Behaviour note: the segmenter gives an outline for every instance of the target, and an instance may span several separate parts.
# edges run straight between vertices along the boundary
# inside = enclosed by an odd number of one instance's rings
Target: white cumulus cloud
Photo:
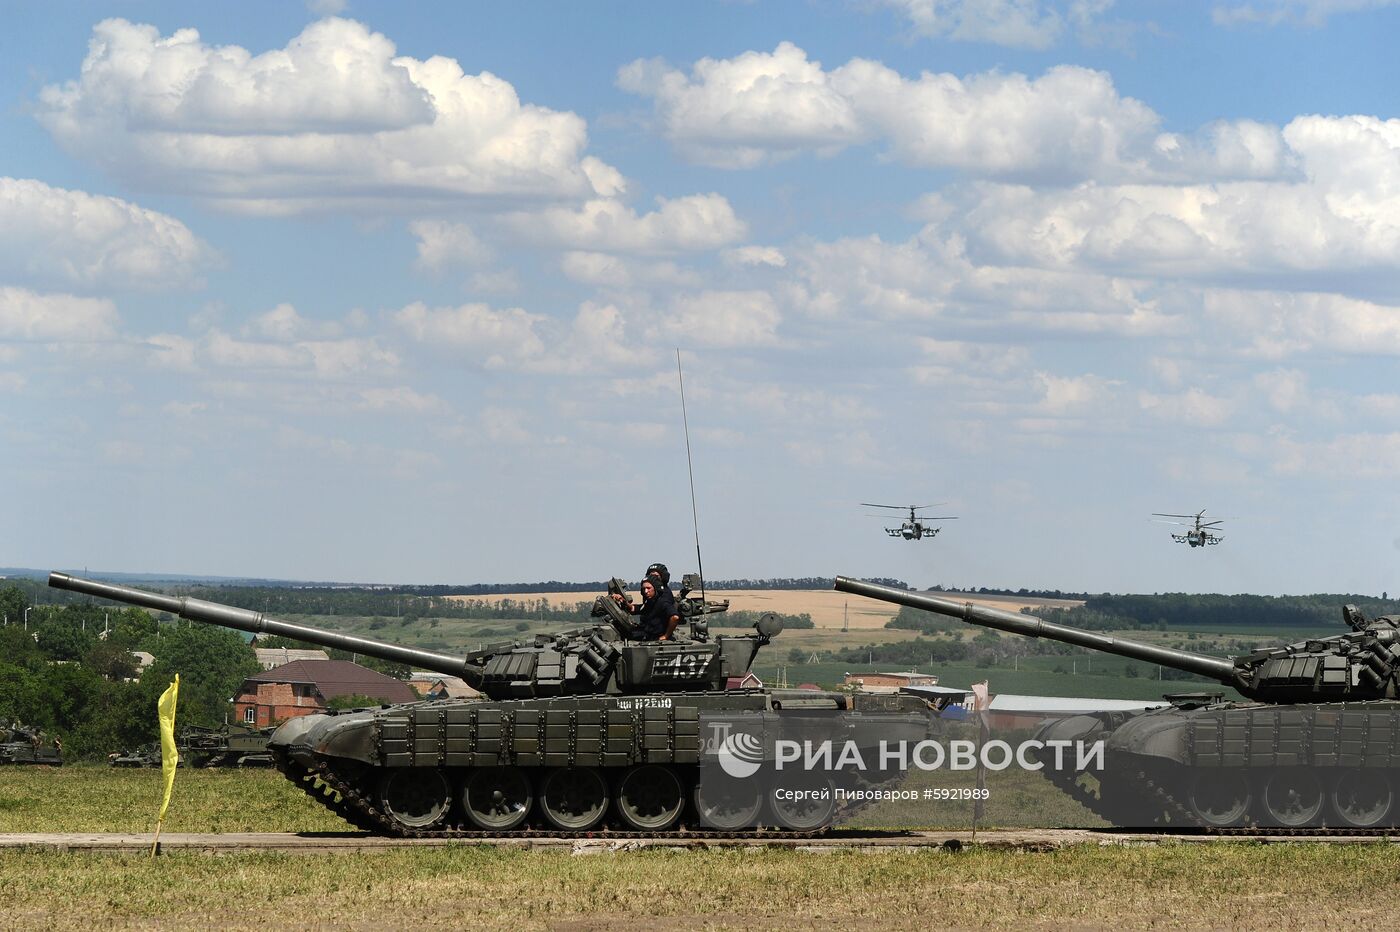
[[[392,321],[415,341],[434,346],[450,355],[460,352],[489,368],[517,368],[524,362],[541,356],[545,350],[544,342],[536,331],[543,318],[519,308],[495,309],[479,302],[453,307],[431,308],[418,301],[393,313]]]
[[[989,43],[1014,47],[1042,49],[1051,45],[1062,35],[1066,26],[1065,16],[1056,7],[1067,6],[1078,8],[1083,16],[1090,5],[1081,0],[1058,4],[1047,0],[878,0],[883,5],[895,9],[907,18],[915,34],[925,37]]]
[[[331,17],[312,24],[285,46],[256,55],[240,47],[208,45],[193,28],[162,36],[156,28],[111,18],[96,25],[79,78],[41,90],[37,118],[70,153],[98,164],[120,178],[150,188],[197,195],[251,212],[283,212],[420,198],[514,198],[524,200],[616,193],[617,172],[583,155],[587,127],[577,115],[522,102],[509,82],[489,72],[469,75],[456,60],[438,55],[423,61],[398,55],[391,40],[355,21]]]
[[[1219,25],[1232,25],[1240,23],[1260,23],[1270,25],[1289,23],[1318,27],[1325,25],[1330,16],[1390,7],[1400,5],[1400,0],[1253,0],[1247,3],[1219,4],[1212,9],[1213,20]]]
[[[195,284],[202,269],[213,257],[212,250],[178,220],[117,198],[52,187],[38,180],[0,177],[0,274],[11,281],[65,288],[156,290]]]
[[[714,193],[679,197],[673,199],[657,198],[657,209],[643,215],[615,199],[597,199],[589,201],[578,208],[550,208],[535,212],[515,214],[503,219],[516,235],[531,242],[578,250],[641,254],[659,254],[712,250],[731,244],[746,234],[747,226],[736,215],[725,197]]]
[[[695,63],[689,77],[658,60],[637,60],[619,70],[618,85],[631,93],[653,97],[667,136],[695,161],[727,167],[749,167],[771,158],[780,158],[806,148],[842,147],[863,135],[852,100],[835,88],[819,63],[807,60],[805,51],[788,42],[781,42],[772,53],[749,51],[729,60],[702,59]]]
[[[694,346],[725,348],[771,345],[777,342],[776,331],[782,316],[772,296],[767,291],[706,291],[694,294],[683,294],[675,297],[671,311],[658,320],[657,329],[664,335]]]
[[[55,343],[104,341],[114,338],[119,318],[114,304],[107,299],[81,297],[68,294],[44,294],[17,287],[0,286],[0,339],[28,342]]]

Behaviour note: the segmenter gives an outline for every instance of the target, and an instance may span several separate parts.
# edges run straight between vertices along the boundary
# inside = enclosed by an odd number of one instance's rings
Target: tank
[[[41,730],[36,727],[0,719],[0,765],[41,765],[60,766],[63,762],[61,745],[57,740],[46,743]]]
[[[437,700],[294,717],[279,726],[267,745],[274,764],[289,780],[353,826],[375,833],[404,836],[484,837],[545,831],[553,835],[780,832],[806,834],[823,831],[846,805],[829,782],[816,793],[767,798],[752,780],[702,778],[702,765],[727,753],[701,727],[719,717],[760,723],[763,737],[738,749],[757,756],[760,765],[771,762],[774,732],[803,724],[868,745],[892,727],[912,741],[927,736],[935,724],[927,702],[913,695],[866,696],[798,689],[730,688],[742,683],[756,656],[781,630],[781,619],[765,614],[751,633],[712,636],[706,621],[729,606],[695,594],[699,579],[686,575],[677,602],[686,630],[666,641],[639,641],[633,618],[612,596],[627,597],[623,581],[614,578],[582,627],[484,647],[460,656],[394,645],[271,618],[257,612],[197,599],[161,594],[54,572],[49,585],[255,634],[277,635],[460,677],[483,695],[477,700]],[[893,778],[874,770],[847,776],[857,789]]]
[[[188,726],[183,729],[177,743],[182,760],[192,767],[214,768],[221,767],[272,767],[274,762],[268,747],[274,728],[258,728],[247,724],[231,723],[215,728]]]
[[[109,753],[108,758],[109,766],[120,768],[158,768],[162,766],[162,752],[159,742],[152,742],[133,750],[125,750]],[[183,764],[183,759],[179,762]]]
[[[1163,707],[1143,712],[1080,715],[1047,722],[1036,734],[1037,741],[1103,741],[1107,760],[1093,787],[1076,771],[1051,767],[1044,754],[1042,773],[1115,825],[1195,827],[1217,830],[1256,825],[1285,829],[1341,828],[1356,831],[1384,831],[1400,823],[1400,615],[1367,619],[1354,605],[1341,608],[1346,630],[1330,636],[1258,649],[1238,657],[1220,658],[1072,628],[1035,617],[838,576],[836,590],[955,617],[969,623],[1029,637],[1041,637],[1190,672],[1236,690],[1245,700],[1226,701],[1222,692],[1167,696]]]

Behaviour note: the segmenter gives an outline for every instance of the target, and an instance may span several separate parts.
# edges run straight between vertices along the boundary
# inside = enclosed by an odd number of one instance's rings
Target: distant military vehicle
[[[0,765],[15,764],[27,764],[59,766],[63,763],[61,743],[56,740],[46,743],[41,730],[33,726],[25,726],[17,722],[0,719]]]
[[[133,750],[125,750],[108,754],[108,760],[109,766],[121,768],[157,768],[162,766],[162,752],[159,742],[153,742]]]
[[[188,726],[182,731],[178,744],[182,757],[190,767],[271,767],[274,763],[268,747],[274,728],[259,728],[249,725],[233,723],[214,728]]]
[[[1190,672],[1233,688],[1251,701],[1223,701],[1223,693],[1175,696],[1172,706],[1128,715],[1113,713],[1072,716],[1044,725],[1037,736],[1042,741],[1106,741],[1107,767],[1099,779],[1099,793],[1085,794],[1075,772],[1045,767],[1043,773],[1116,825],[1156,824],[1223,829],[1254,823],[1289,829],[1335,826],[1365,830],[1400,826],[1400,614],[1368,620],[1353,606],[1342,607],[1348,632],[1255,650],[1233,658],[1216,657],[1073,628],[1017,613],[838,576],[835,589],[950,616],[972,624],[1030,637],[1042,637]]]
[[[863,506],[903,511],[907,508],[908,516],[899,527],[888,527],[884,529],[888,536],[898,539],[913,540],[932,539],[941,531],[940,527],[932,526],[931,521],[956,520],[957,516],[941,516],[935,517],[922,516],[917,513],[943,503],[920,506],[900,506],[862,502]],[[888,520],[890,516],[874,515]]]
[[[1165,521],[1159,522],[1184,526],[1189,529],[1182,533],[1172,533],[1172,539],[1177,542],[1186,544],[1192,548],[1219,545],[1225,538],[1211,530],[1220,527],[1224,519],[1208,518],[1203,510],[1197,513],[1182,515],[1174,514],[1154,513],[1154,518],[1180,518],[1191,519],[1192,523],[1188,524],[1181,521]]]
[[[729,606],[692,595],[699,578],[686,576],[677,605],[690,631],[668,640],[641,640],[633,618],[613,597],[627,598],[620,579],[595,601],[590,623],[581,628],[483,647],[463,657],[389,644],[273,619],[254,611],[53,573],[49,585],[229,627],[357,652],[464,679],[485,697],[479,700],[430,701],[294,717],[275,731],[268,749],[282,773],[317,801],[357,827],[387,835],[481,837],[546,829],[555,833],[740,832],[762,827],[803,834],[824,830],[846,798],[829,782],[805,792],[768,798],[751,775],[772,763],[767,742],[784,722],[796,728],[815,721],[845,740],[874,745],[873,713],[883,713],[910,743],[928,736],[933,718],[926,702],[914,696],[853,695],[802,689],[725,689],[747,673],[758,651],[782,630],[781,619],[766,614],[749,634],[711,637],[705,617]],[[743,732],[707,751],[701,717],[715,714],[758,721],[762,734]],[[701,761],[714,761],[735,779],[701,781]],[[854,788],[868,787],[886,773],[849,774]]]

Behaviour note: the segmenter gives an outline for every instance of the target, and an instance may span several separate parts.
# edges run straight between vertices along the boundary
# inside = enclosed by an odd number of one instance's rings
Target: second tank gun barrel
[[[838,576],[834,589],[949,616],[977,625],[1035,638],[1043,637],[1091,649],[1154,663],[1207,677],[1231,686],[1238,686],[1238,669],[1231,660],[1134,641],[1048,622],[1033,615],[1022,614]]]
[[[226,627],[255,634],[279,636],[404,664],[448,676],[461,677],[470,684],[479,679],[479,670],[462,658],[425,650],[400,646],[279,620],[254,611],[188,597],[171,596],[116,584],[87,579],[59,572],[51,572],[48,582],[49,586],[173,614],[184,619]]]

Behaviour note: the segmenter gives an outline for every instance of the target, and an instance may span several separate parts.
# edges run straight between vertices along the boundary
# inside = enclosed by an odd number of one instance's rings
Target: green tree
[[[66,607],[47,615],[43,623],[35,628],[34,632],[38,646],[51,660],[66,661],[77,661],[99,641],[94,630],[83,630],[81,625],[82,619],[72,617],[82,613],[69,613]]]
[[[0,626],[5,624],[4,619],[8,619],[9,624],[22,623],[24,610],[29,604],[28,599],[19,587],[12,585],[0,586]]]
[[[82,657],[82,664],[107,680],[120,681],[136,678],[138,671],[138,663],[131,651],[121,644],[110,641],[97,640]]]
[[[158,636],[146,640],[144,649],[149,650],[157,659],[141,678],[142,691],[153,705],[177,672],[181,675],[180,720],[185,724],[216,726],[224,722],[230,709],[230,700],[244,680],[260,670],[251,647],[235,632],[204,625],[161,626]]]

